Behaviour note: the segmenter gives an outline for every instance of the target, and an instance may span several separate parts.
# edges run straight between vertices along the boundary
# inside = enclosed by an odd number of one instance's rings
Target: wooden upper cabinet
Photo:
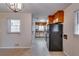
[[[49,24],[56,23],[63,23],[64,21],[64,11],[62,10],[57,11],[54,15],[48,16],[48,18]]]
[[[55,15],[54,17],[54,15],[49,15],[48,18],[48,24],[52,24],[54,20]]]
[[[54,21],[55,19],[57,24],[59,22],[62,23],[64,22],[64,11],[60,10],[62,11],[57,11],[59,12],[55,13],[55,18]]]
[[[48,22],[35,22],[35,25],[42,26],[46,26],[46,23]]]

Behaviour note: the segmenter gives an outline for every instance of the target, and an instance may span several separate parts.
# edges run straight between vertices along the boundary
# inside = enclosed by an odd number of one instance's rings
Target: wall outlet
[[[19,46],[19,44],[15,44],[15,46]]]

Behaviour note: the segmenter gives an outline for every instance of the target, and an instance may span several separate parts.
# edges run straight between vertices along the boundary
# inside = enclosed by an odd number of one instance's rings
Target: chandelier
[[[18,12],[22,10],[22,3],[9,3],[8,5],[9,9],[10,9],[14,12]]]

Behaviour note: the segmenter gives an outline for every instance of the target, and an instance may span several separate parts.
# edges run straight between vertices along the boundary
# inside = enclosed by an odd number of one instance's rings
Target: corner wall
[[[75,21],[74,17],[74,13],[73,12],[77,10],[79,10],[79,4],[75,3],[77,4],[74,3],[68,7],[64,10],[64,19],[65,17],[64,24],[64,32],[63,33],[68,35],[68,39],[67,40],[63,39],[63,48],[64,52],[68,55],[74,56],[78,55],[79,57],[79,36],[74,35],[74,19]]]

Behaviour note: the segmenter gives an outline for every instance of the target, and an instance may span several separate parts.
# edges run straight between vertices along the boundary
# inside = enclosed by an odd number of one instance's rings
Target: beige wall
[[[32,35],[31,28],[32,16],[29,12],[29,14],[23,13],[0,13],[0,47],[15,47],[17,43],[18,44],[20,45],[16,47],[25,47],[30,48],[32,46],[31,42],[32,40],[31,33]],[[19,34],[8,34],[8,26],[7,28],[8,24],[7,23],[9,19],[13,19],[11,18],[16,19],[17,19],[17,18],[21,20],[21,33]]]
[[[79,4],[73,4],[71,5],[67,8],[64,10],[65,14],[64,17],[65,15],[64,28],[64,34],[67,34],[68,35],[68,39],[66,41],[64,38],[63,42],[63,46],[64,52],[68,55],[79,55],[79,35],[77,36],[78,35],[74,35],[74,19],[75,21],[74,17],[74,13],[73,12],[79,9]]]

